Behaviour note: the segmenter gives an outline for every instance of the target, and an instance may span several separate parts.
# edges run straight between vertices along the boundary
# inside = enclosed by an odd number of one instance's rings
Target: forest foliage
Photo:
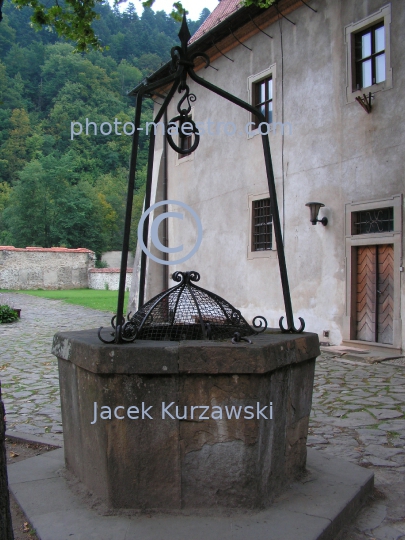
[[[131,3],[122,14],[107,3],[95,6],[100,18],[93,22],[94,29],[104,48],[86,53],[74,52],[75,46],[47,27],[37,32],[30,23],[30,7],[19,10],[9,3],[3,6],[3,17],[0,28],[0,245],[87,248],[98,252],[121,249],[130,152],[132,137],[125,135],[104,135],[89,128],[90,133],[71,138],[71,122],[79,122],[85,126],[86,118],[99,126],[104,122],[134,122],[134,100],[127,96],[128,91],[169,59],[170,49],[178,43],[179,23],[163,11],[155,12],[146,7],[140,17]],[[146,177],[147,143],[145,135],[141,135],[139,161],[135,191],[131,248],[135,248],[136,223],[142,211]],[[142,109],[142,122],[151,121],[153,101],[148,100]],[[209,10],[203,10],[198,21],[189,21],[190,31],[194,33],[208,15]]]

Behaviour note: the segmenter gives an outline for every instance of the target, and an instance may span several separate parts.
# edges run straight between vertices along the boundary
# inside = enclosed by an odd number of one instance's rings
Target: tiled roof
[[[220,0],[218,5],[207,18],[197,31],[192,37],[189,42],[190,44],[197,40],[202,36],[208,32],[229,16],[240,8],[242,0]]]
[[[95,253],[89,249],[83,248],[72,249],[59,247],[48,248],[36,247],[16,248],[13,246],[0,246],[0,251],[7,251],[30,252],[51,252],[74,253]]]
[[[120,268],[93,268],[89,270],[89,272],[94,273],[120,273]],[[127,267],[126,271],[127,273],[131,273],[133,272],[133,268]]]

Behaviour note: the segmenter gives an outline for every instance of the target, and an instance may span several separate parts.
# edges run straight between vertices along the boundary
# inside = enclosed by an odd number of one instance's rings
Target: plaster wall
[[[88,276],[88,288],[92,289],[103,290],[105,289],[110,290],[118,290],[119,288],[120,268],[108,268],[106,269],[90,269]],[[127,271],[126,278],[126,290],[130,290],[132,281],[132,269]]]
[[[43,248],[34,248],[20,249],[8,246],[0,248],[0,289],[18,290],[41,289],[61,289],[88,288],[88,270],[94,266],[95,255],[92,251],[85,249]]]
[[[392,89],[376,92],[370,115],[355,101],[347,103],[346,94],[347,76],[345,26],[357,22],[388,4],[382,0],[323,0],[313,0],[311,4],[317,14],[303,5],[289,15],[295,26],[284,19],[265,28],[273,40],[258,32],[244,43],[253,50],[238,46],[226,53],[233,61],[220,57],[212,63],[218,71],[208,68],[197,73],[201,76],[244,100],[248,100],[247,79],[272,65],[276,66],[274,110],[274,122],[290,122],[292,134],[271,133],[270,140],[294,314],[305,319],[306,329],[321,335],[328,329],[330,344],[339,344],[344,337],[344,319],[347,311],[346,296],[345,207],[347,203],[382,199],[403,194],[405,129],[402,119],[405,112],[405,63],[402,34],[405,23],[405,4],[399,0],[390,2],[392,15],[390,48],[393,73]],[[196,211],[203,223],[203,240],[199,251],[183,265],[170,267],[170,273],[176,270],[197,270],[201,275],[201,285],[228,299],[249,319],[259,314],[264,315],[271,326],[277,326],[284,309],[276,252],[269,252],[268,257],[248,258],[249,230],[249,196],[268,192],[260,137],[247,138],[243,128],[250,119],[248,113],[188,80],[190,90],[198,96],[193,108],[194,121],[234,122],[240,135],[204,135],[192,159],[181,161],[171,149],[169,155],[168,199],[183,201]],[[182,220],[170,219],[169,246],[183,244],[185,252],[190,251],[196,239],[196,230],[189,216]],[[311,225],[305,202],[318,200],[326,205],[319,214],[329,219],[327,227]],[[397,346],[405,347],[405,333],[402,329],[405,315],[402,301],[397,322]],[[398,295],[405,297],[404,275],[400,272]],[[169,119],[176,116],[177,99],[172,101],[168,113]],[[402,212],[400,222],[401,245],[398,260],[403,265]],[[159,292],[148,287],[146,299]],[[156,150],[162,147],[162,139],[157,137]]]
[[[102,254],[101,260],[107,263],[109,268],[119,268],[121,264],[121,260],[122,252],[120,251],[109,251],[111,252],[106,252]],[[134,255],[130,252],[128,255],[128,259],[127,264],[129,267],[133,267],[134,261]]]

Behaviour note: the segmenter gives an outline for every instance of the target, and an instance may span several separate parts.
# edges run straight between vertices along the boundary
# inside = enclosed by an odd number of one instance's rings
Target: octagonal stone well
[[[268,506],[287,484],[304,472],[306,461],[306,443],[311,406],[315,361],[319,353],[318,335],[308,333],[289,335],[275,331],[252,337],[253,344],[205,341],[139,341],[126,345],[101,344],[95,330],[57,333],[54,338],[53,353],[58,357],[66,466],[90,490],[112,508],[157,509],[210,508],[214,507],[259,508]]]

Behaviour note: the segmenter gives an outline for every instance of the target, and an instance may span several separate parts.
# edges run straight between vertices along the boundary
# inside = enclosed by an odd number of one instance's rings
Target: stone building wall
[[[94,268],[89,271],[88,278],[88,287],[91,289],[95,289],[102,290],[106,289],[111,290],[118,290],[119,286],[120,270],[119,268],[110,268],[100,269]],[[132,282],[132,268],[127,268],[126,281],[126,290],[130,290]]]
[[[12,246],[0,246],[0,289],[24,290],[35,289],[63,289],[88,288],[88,270],[94,267],[95,255],[93,251],[83,248],[74,249],[60,248],[44,248],[38,247],[16,248]]]
[[[305,319],[307,329],[333,344],[362,342],[356,324],[362,297],[357,299],[358,266],[356,260],[359,246],[388,245],[393,251],[391,294],[393,335],[391,347],[405,349],[405,280],[403,276],[405,214],[404,209],[404,162],[405,124],[402,120],[405,108],[405,60],[402,35],[405,22],[405,2],[398,0],[340,0],[315,2],[316,13],[299,1],[288,16],[295,24],[274,15],[265,30],[273,39],[247,26],[245,44],[251,51],[229,38],[217,42],[218,50],[209,49],[215,69],[199,70],[199,76],[244,100],[252,102],[254,82],[271,75],[273,88],[272,108],[274,128],[269,134],[290,288],[296,324],[299,316]],[[181,158],[169,147],[166,163],[163,157],[163,138],[157,129],[151,202],[160,201],[167,166],[167,199],[184,202],[194,210],[202,222],[203,238],[200,249],[186,264],[171,264],[170,272],[196,269],[201,275],[200,285],[230,300],[250,322],[257,314],[265,315],[271,327],[278,327],[279,319],[285,312],[275,240],[271,249],[252,251],[252,202],[269,197],[261,137],[244,133],[245,125],[253,119],[248,113],[189,80],[190,90],[197,98],[193,106],[193,121],[203,126],[200,145],[194,154]],[[364,90],[355,90],[350,81],[351,33],[384,21],[387,75],[385,81]],[[189,253],[196,243],[197,231],[191,215],[180,208],[185,219],[168,219],[168,247],[183,246],[182,254],[169,254],[171,262]],[[391,230],[359,234],[351,228],[359,213],[367,210],[372,217],[383,208],[393,208],[394,222]],[[149,299],[162,290],[165,267],[148,258],[145,300]],[[318,218],[328,217],[328,225],[311,225],[308,201],[319,201],[325,205]],[[372,111],[369,115],[355,98],[373,92]],[[176,117],[178,97],[168,107],[168,118]],[[132,310],[136,304],[137,283],[134,279],[130,304]],[[223,133],[227,122],[233,122],[237,130],[234,135]],[[180,212],[178,207],[169,204],[169,211]],[[277,122],[286,123],[284,134]],[[233,63],[217,51],[228,53]]]

